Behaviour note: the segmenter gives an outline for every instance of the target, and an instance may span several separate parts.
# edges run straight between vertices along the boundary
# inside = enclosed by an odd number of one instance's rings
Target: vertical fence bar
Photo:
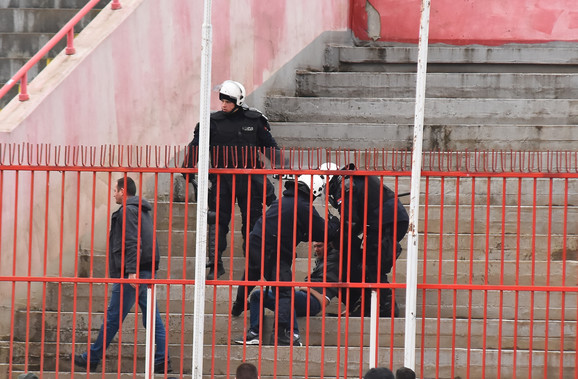
[[[20,87],[19,100],[22,101],[26,101],[30,99],[30,97],[27,90],[28,79],[28,72],[26,71],[22,76],[21,80],[20,81]]]
[[[416,93],[412,162],[410,216],[408,236],[407,279],[406,298],[404,365],[409,368],[415,369],[416,321],[417,286],[418,246],[419,199],[421,175],[424,113],[425,109],[425,97],[428,41],[429,30],[430,0],[422,0],[420,25]]]
[[[193,344],[192,361],[192,378],[201,379],[203,374],[203,348],[204,326],[204,311],[206,248],[208,195],[209,142],[210,112],[211,68],[212,38],[211,12],[212,0],[204,0],[204,13],[202,29],[201,81],[200,96],[200,134],[198,168],[197,222],[195,271]]]
[[[65,51],[66,55],[72,55],[76,53],[76,50],[74,46],[74,27],[71,27],[67,33],[67,45]]]

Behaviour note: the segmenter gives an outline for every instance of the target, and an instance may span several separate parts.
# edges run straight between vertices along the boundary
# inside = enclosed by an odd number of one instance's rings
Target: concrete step
[[[499,260],[503,258],[507,260],[515,260],[519,253],[520,260],[530,260],[533,254],[536,260],[562,260],[563,244],[565,239],[563,234],[549,234],[552,241],[548,242],[548,233],[540,233],[532,234],[531,229],[519,234],[512,230],[513,226],[507,228],[509,232],[502,235],[500,226],[491,227],[486,236],[484,227],[471,234],[469,228],[460,224],[457,233],[455,224],[451,219],[445,222],[443,234],[439,234],[439,221],[428,221],[427,238],[428,248],[427,252],[437,254],[440,250],[453,256],[456,249],[459,259],[465,259],[471,254],[477,257],[486,255],[492,260]],[[157,235],[162,256],[166,257],[171,256],[173,261],[180,261],[181,257],[194,258],[196,247],[194,237],[194,232],[189,232],[185,255],[184,232],[172,232],[171,250],[164,241],[169,232],[159,231]],[[242,260],[244,248],[241,232],[235,232],[235,241],[232,254],[230,240],[223,256],[228,257],[233,256]],[[85,278],[90,262],[90,251],[82,250],[81,260],[87,265],[79,269],[79,275]],[[576,259],[575,247],[577,243],[573,240],[568,240],[566,244],[566,259]],[[302,257],[307,256],[308,244],[302,243],[296,249],[298,256]],[[425,224],[422,217],[418,223],[420,233],[425,232]],[[94,250],[93,256],[104,255],[103,251]],[[420,247],[423,247],[425,234],[421,234],[420,239]],[[402,248],[406,249],[406,240],[402,240]],[[440,239],[442,244],[440,248]],[[473,248],[471,243],[473,239]]]
[[[423,259],[436,260],[443,259],[453,265],[453,258],[460,262],[468,262],[473,259],[483,262],[487,259],[489,267],[492,273],[502,262],[514,262],[518,259],[523,263],[540,262],[539,265],[547,265],[549,260],[553,267],[562,264],[572,264],[578,260],[576,253],[578,242],[574,240],[566,241],[566,257],[562,248],[564,240],[563,236],[538,235],[533,238],[518,238],[514,236],[503,237],[499,235],[493,235],[461,233],[457,235],[443,235],[429,234],[420,238],[418,247]],[[173,249],[170,259],[167,252],[161,255],[160,267],[157,273],[159,278],[179,279],[184,278],[194,279],[195,271],[195,252],[192,245],[186,255],[178,254]],[[106,259],[104,251],[96,251],[91,255],[89,251],[81,250],[79,254],[78,276],[84,278],[90,277],[101,278],[106,277]],[[295,272],[304,275],[309,271],[308,263],[310,254],[308,244],[302,243],[296,249]],[[242,255],[242,248],[239,241],[235,249],[233,269],[233,275],[235,279],[240,278],[245,269],[245,259]],[[401,243],[402,253],[397,262],[398,270],[405,271],[405,266],[400,266],[406,257],[407,242],[404,238]],[[223,256],[223,263],[228,274],[222,278],[229,277],[231,269],[230,251],[228,249]],[[170,262],[170,276],[168,275],[169,269]]]
[[[275,348],[252,346],[246,347],[240,346],[218,345],[213,348],[204,350],[203,372],[207,375],[226,375],[231,373],[241,361],[259,362],[261,376],[272,376],[281,373],[295,377],[339,377],[343,375],[350,377],[360,377],[368,366],[369,348],[317,347],[279,347]],[[516,377],[543,377],[548,373],[556,377],[561,370],[568,378],[574,371],[574,361],[575,351],[548,351],[547,357],[542,350],[506,349],[501,350],[484,349],[442,347],[433,349],[427,349],[416,357],[416,362],[424,361],[424,378],[447,378],[460,376],[483,377],[482,372],[499,372],[502,377],[513,377],[513,367],[516,367]],[[400,348],[391,349],[385,345],[378,350],[377,360],[384,365],[399,367],[403,365],[404,350]],[[121,372],[133,372],[133,346],[124,345],[122,349]],[[190,373],[191,365],[191,349],[186,345],[183,354],[183,373]],[[136,362],[137,372],[144,372],[144,352],[138,349]],[[106,372],[116,372],[118,361],[107,357]],[[60,373],[70,372],[70,362],[63,357],[60,361]],[[54,360],[47,360],[44,369],[48,371],[54,371]],[[173,367],[179,367],[180,361],[179,356],[171,356]],[[470,367],[458,363],[470,361]],[[178,368],[172,375],[180,376]],[[15,369],[21,368],[22,364],[16,364]],[[288,362],[279,358],[289,357]],[[415,371],[420,372],[421,367],[417,366]],[[498,360],[503,366],[496,367]],[[36,365],[28,364],[33,369]],[[31,362],[37,359],[30,357]]]
[[[576,334],[576,321],[568,320],[528,320],[470,319],[443,319],[439,321],[449,327],[441,328],[436,318],[418,318],[417,323],[417,347],[432,348],[454,345],[459,348],[483,349],[484,345],[484,335],[486,348],[493,349],[499,348],[510,349],[518,348],[524,350],[531,349],[544,350],[546,346],[551,350],[575,350],[576,344],[575,338],[563,338]],[[85,312],[69,313],[71,312],[51,313],[30,312],[30,331],[27,337],[24,328],[15,329],[15,341],[30,341],[32,355],[39,351],[41,343],[54,344],[59,336],[59,341],[74,341],[78,352],[86,351],[89,341],[95,340],[104,318],[102,314],[94,314],[90,316]],[[298,318],[300,335],[303,343],[309,346],[339,346],[356,347],[368,345],[370,336],[370,320],[352,317],[311,316],[308,320],[304,317]],[[204,342],[206,346],[234,344],[234,340],[242,338],[248,319],[223,315],[210,315],[205,315],[204,332]],[[166,317],[163,315],[170,351],[176,350],[180,345],[192,345],[193,337],[193,315],[170,315],[167,328]],[[404,347],[405,318],[379,318],[378,337],[382,344],[397,347]],[[122,335],[123,343],[131,345],[144,345],[146,337],[140,312],[136,325],[134,313],[132,311],[123,322]],[[275,321],[274,314],[266,309],[261,334],[261,344],[266,345],[273,344],[272,335]],[[113,342],[110,351],[118,350],[118,335]],[[44,336],[41,329],[36,326],[45,324]],[[470,335],[459,331],[472,330]],[[24,312],[16,317],[27,317]],[[55,327],[60,318],[60,328]],[[87,325],[91,325],[89,337]]]
[[[14,97],[18,95],[19,91],[19,86],[15,85],[7,93],[4,97],[0,99],[0,110],[10,102]],[[0,86],[2,86],[6,83],[0,83]]]
[[[557,319],[576,320],[576,293],[564,293],[555,290],[534,292],[526,291],[523,287],[518,291],[513,291],[514,287],[498,290],[500,283],[511,287],[516,282],[510,277],[500,282],[500,276],[492,270],[489,284],[486,291],[481,290],[470,294],[467,287],[458,290],[446,289],[452,282],[453,271],[448,271],[448,278],[443,280],[436,280],[437,271],[428,271],[428,284],[431,288],[418,290],[417,303],[418,315],[428,317],[439,316],[443,318],[468,318],[481,319],[485,317],[509,319]],[[47,311],[57,311],[59,305],[61,311],[73,312],[75,304],[78,311],[91,309],[95,312],[104,312],[110,295],[110,284],[105,298],[105,284],[97,283],[92,285],[92,292],[89,284],[78,284],[75,289],[72,283],[62,283],[59,296],[59,285],[51,282],[47,287]],[[170,299],[168,310],[173,313],[193,313],[194,292],[189,285],[175,284],[157,284],[157,296],[159,307],[164,313],[167,309],[167,299]],[[209,313],[228,314],[236,295],[240,277],[231,282],[225,276],[214,285],[207,281],[205,304],[205,311]],[[403,314],[405,301],[405,289],[400,288],[395,290],[396,298]],[[528,274],[519,271],[520,282],[532,281]],[[332,301],[338,309],[338,302],[347,299],[343,296]],[[576,285],[575,281],[568,279],[566,286]],[[576,268],[572,266],[567,275],[575,273]],[[553,273],[560,272],[561,268],[552,268]],[[476,266],[483,270],[483,265],[480,261]],[[475,274],[474,278],[483,277],[483,274]],[[396,272],[400,275],[401,262]],[[525,270],[531,272],[531,268],[524,266]],[[396,276],[395,283],[402,283]],[[509,263],[507,267],[515,267],[513,263]],[[533,307],[526,306],[534,301]],[[423,283],[421,275],[418,284]],[[556,282],[552,277],[551,283]]]
[[[428,73],[426,80],[426,98],[499,98],[512,99],[516,98],[545,99],[574,99],[578,97],[578,74],[574,73]],[[416,74],[412,73],[364,72],[320,72],[298,71],[296,75],[297,85],[296,96],[313,97],[402,98],[415,98],[416,82]]]
[[[466,244],[458,250],[450,248],[439,253],[439,243],[433,238],[428,238],[428,249],[423,251],[423,241],[419,247],[421,257],[419,261],[420,267],[418,278],[421,282],[423,272],[429,272],[429,281],[434,280],[441,273],[441,282],[445,283],[474,284],[500,284],[513,285],[517,281],[519,285],[549,285],[553,286],[566,285],[577,285],[574,269],[578,269],[578,262],[569,259],[564,261],[557,257],[548,259],[546,248],[534,252],[521,249],[520,258],[516,260],[516,248],[502,252],[498,247],[492,256],[486,257],[484,246],[484,236],[480,235],[478,240],[483,246],[477,249],[472,249]],[[169,262],[168,257],[162,256],[157,277],[163,279],[195,279],[195,257],[172,257]],[[240,280],[246,269],[246,259],[241,256],[232,259],[227,255],[222,258],[226,273],[219,280]],[[293,265],[297,281],[302,281],[315,265],[315,259],[310,257],[304,247],[298,253]],[[406,283],[406,246],[402,245],[402,254],[395,264],[395,282]],[[94,278],[105,278],[106,256],[99,254],[92,257],[92,274]],[[90,257],[83,255],[80,265],[90,262]],[[84,268],[78,275],[82,277],[90,277]],[[448,237],[443,243],[450,245],[456,241]],[[544,238],[542,242],[547,245],[548,239]],[[533,242],[526,239],[526,243],[531,245]],[[427,262],[422,260],[427,253]],[[167,274],[170,262],[170,276]],[[348,259],[346,251],[343,259]],[[463,235],[464,240],[470,236]],[[505,258],[506,254],[513,259]],[[548,277],[546,270],[550,270]],[[389,281],[392,282],[392,274]]]
[[[44,47],[54,34],[50,33],[0,33],[0,46],[4,58],[24,58],[31,57],[43,47]],[[47,55],[48,58],[53,58],[66,47],[66,39],[62,39]]]
[[[505,72],[519,72],[523,71],[536,72],[546,72],[575,71],[575,67],[578,63],[578,54],[571,43],[553,43],[538,45],[525,45],[511,44],[500,46],[451,46],[439,44],[433,44],[428,46],[428,71],[448,72],[486,72],[490,71]],[[392,69],[415,70],[418,56],[418,47],[414,45],[398,45],[364,46],[349,46],[329,45],[326,54],[326,68],[332,71],[376,71]],[[392,68],[391,65],[403,67]]]
[[[427,98],[425,105],[425,124],[431,124],[462,124],[477,124],[492,120],[492,124],[507,125],[513,124],[530,126],[539,124],[552,125],[572,125],[578,123],[578,100],[560,99],[457,99]],[[377,123],[382,122],[408,124],[413,122],[415,108],[414,99],[354,98],[308,98],[272,96],[266,99],[266,113],[270,120],[277,122],[282,121],[286,122]]]
[[[6,80],[11,78],[30,58],[6,58],[0,57],[0,80],[6,81]],[[45,67],[47,66],[50,59],[42,59],[28,71],[28,75],[34,77]],[[2,86],[4,83],[2,81]]]
[[[489,150],[539,150],[543,151],[562,150],[571,151],[576,144],[575,125],[494,125],[471,124],[449,125],[445,122],[434,125],[424,125],[423,150],[461,151],[476,146],[483,146]],[[272,134],[279,145],[288,148],[371,149],[393,149],[412,150],[414,124],[400,124],[357,122],[302,122],[272,122]],[[497,132],[503,137],[495,138]]]
[[[79,9],[37,8],[23,8],[0,8],[0,32],[21,33],[57,33],[69,21],[78,13]],[[75,28],[76,32],[82,29],[98,14],[98,10],[92,10],[79,22]]]
[[[80,9],[86,5],[88,1],[86,0],[0,0],[0,8],[71,8]],[[94,9],[101,9],[107,5],[112,1],[110,0],[102,0],[97,3]]]

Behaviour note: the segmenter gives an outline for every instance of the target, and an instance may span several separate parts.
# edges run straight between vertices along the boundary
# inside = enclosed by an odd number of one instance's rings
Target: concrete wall
[[[0,143],[68,145],[185,145],[191,138],[199,116],[198,101],[200,78],[201,30],[203,14],[203,0],[122,0],[122,10],[113,11],[107,6],[76,40],[77,54],[72,56],[59,55],[29,86],[31,100],[23,103],[14,100],[0,112]],[[291,0],[267,2],[260,0],[213,0],[213,53],[212,86],[230,78],[243,82],[250,93],[267,81],[289,91],[294,84],[294,68],[320,61],[324,51],[306,47],[321,46],[332,38],[332,30],[340,38],[347,34],[349,0]],[[30,267],[31,276],[42,275],[47,261],[49,274],[57,274],[62,249],[64,275],[74,276],[73,267],[77,250],[90,248],[93,232],[95,248],[104,248],[107,217],[106,202],[111,195],[107,174],[98,174],[94,182],[96,205],[92,201],[93,177],[84,173],[80,179],[68,173],[63,187],[60,174],[53,173],[48,181],[45,174],[35,174],[36,188],[30,189],[32,179],[29,173],[19,175],[17,190],[15,174],[6,172],[1,181],[2,242],[0,258],[0,276],[27,275]],[[17,307],[25,304],[27,288],[23,285],[16,288]],[[0,282],[0,292],[11,293],[12,284]],[[11,295],[1,299],[0,309],[9,306]],[[215,92],[212,97],[212,108],[217,109],[219,95]],[[258,104],[265,93],[251,96]],[[0,330],[5,330],[9,317],[0,323]],[[61,195],[64,191],[65,203],[61,210]],[[113,173],[112,180],[119,178],[121,173]],[[50,240],[46,250],[43,245],[46,238]],[[46,212],[47,190],[50,195]],[[33,294],[40,295],[40,285]],[[93,221],[97,230],[90,231]]]
[[[557,41],[578,41],[578,2],[574,0],[437,0],[431,2],[430,43],[499,45],[509,43],[535,43]],[[391,42],[402,42],[417,43],[422,0],[352,0],[352,29],[356,37],[361,40],[375,40]]]

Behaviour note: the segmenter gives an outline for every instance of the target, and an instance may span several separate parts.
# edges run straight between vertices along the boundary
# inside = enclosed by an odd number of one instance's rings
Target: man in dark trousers
[[[146,200],[136,196],[136,184],[129,176],[117,180],[113,195],[115,202],[121,206],[112,214],[109,238],[109,274],[111,278],[146,279],[151,279],[153,273],[158,270],[160,258],[158,246],[158,240],[154,239],[155,230],[150,212],[152,207]],[[134,305],[138,286],[138,301],[142,314],[142,322],[146,329],[147,311],[147,285],[126,284],[114,283],[106,315],[106,324],[102,325],[96,340],[91,346],[89,351],[74,357],[74,363],[78,366],[85,369],[90,365],[90,371],[96,371],[98,364],[103,357],[103,350],[106,350],[118,331],[120,326]],[[155,324],[155,338],[156,348],[154,360],[154,373],[160,373],[171,372],[170,359],[165,350],[166,331],[158,307],[156,307]],[[103,339],[106,326],[106,341]]]
[[[342,258],[343,267],[342,276],[343,281],[348,279],[352,282],[361,282],[365,271],[365,282],[370,283],[388,283],[387,275],[392,269],[394,260],[400,255],[402,250],[400,242],[407,232],[409,223],[408,213],[393,191],[387,187],[380,177],[367,175],[332,175],[329,186],[329,201],[339,211],[343,222],[342,227],[343,235]],[[350,302],[350,316],[370,315],[370,289],[365,291],[363,310],[361,291],[349,288]],[[392,292],[390,288],[379,290],[379,313],[381,317],[390,317],[394,308],[394,316],[398,316],[399,311],[395,302],[392,306]],[[333,170],[337,168],[334,164],[326,164],[320,168]],[[355,165],[350,164],[341,170],[356,170]],[[365,265],[363,265],[363,251],[365,247]],[[343,301],[348,297],[344,296]]]
[[[281,198],[273,202],[267,211],[265,217],[258,220],[249,236],[249,245],[248,280],[255,281],[260,280],[263,276],[266,281],[281,281],[286,282],[293,281],[292,265],[295,257],[295,248],[300,242],[312,240],[317,241],[324,241],[326,232],[328,240],[338,234],[339,220],[331,215],[327,223],[314,207],[312,201],[324,192],[325,180],[321,175],[301,175],[295,180],[288,180],[285,184],[285,189]],[[278,302],[278,307],[276,311],[278,323],[277,336],[277,344],[284,345],[294,344],[299,346],[301,344],[299,335],[291,330],[292,310],[292,287],[279,286],[272,289]],[[239,286],[237,294],[237,302],[244,304],[248,295],[254,287]]]
[[[324,305],[328,306],[331,299],[337,296],[339,291],[337,287],[313,287],[301,287],[295,288],[294,299],[294,327],[293,325],[294,335],[299,335],[299,331],[297,317],[315,316],[322,311]],[[316,260],[314,268],[309,276],[305,278],[305,282],[309,281],[317,283],[326,282],[339,282],[339,251],[329,246],[327,254],[324,242],[314,241],[313,247]],[[245,337],[242,336],[234,341],[240,344],[256,345],[260,343],[259,332],[259,327],[262,315],[261,309],[261,292],[258,288],[251,292],[250,301],[250,327]],[[274,311],[276,299],[275,294],[275,290],[265,290],[263,300],[263,307]]]
[[[268,119],[259,111],[245,106],[245,88],[238,82],[227,80],[221,85],[219,95],[221,102],[221,110],[211,114],[209,143],[211,148],[210,155],[213,168],[262,168],[260,157],[262,152],[276,164],[280,164],[280,153],[278,145],[271,134]],[[222,262],[222,254],[226,249],[233,202],[235,198],[241,211],[243,240],[246,241],[247,225],[250,233],[256,221],[262,216],[263,203],[268,205],[276,198],[273,184],[263,175],[239,174],[210,175],[211,189],[209,193],[209,211],[216,212],[216,223],[208,225],[209,240],[208,273],[207,280],[214,280],[226,272]],[[193,140],[189,143],[183,167],[195,167],[195,160],[197,159],[196,148],[199,144],[199,124],[196,125]],[[218,226],[217,246],[210,242],[215,240],[215,230]],[[194,176],[186,173],[185,178],[190,182],[194,180]],[[264,195],[264,180],[266,188]]]

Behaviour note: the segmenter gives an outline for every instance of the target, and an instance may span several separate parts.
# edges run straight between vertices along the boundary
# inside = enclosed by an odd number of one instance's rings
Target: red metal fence
[[[103,321],[113,283],[155,283],[161,317],[167,329],[167,345],[173,369],[173,376],[187,376],[191,371],[196,205],[180,174],[196,172],[196,168],[182,169],[183,147],[133,147],[129,146],[71,147],[0,145],[0,274],[1,300],[0,377],[14,377],[23,372],[33,372],[42,377],[68,377],[83,370],[71,364],[70,356],[86,351]],[[417,373],[419,378],[487,377],[510,378],[576,378],[578,297],[576,261],[578,248],[575,202],[578,191],[578,152],[428,152],[424,154],[419,231]],[[250,321],[246,307],[238,318],[229,313],[238,287],[248,270],[239,209],[234,207],[224,259],[226,274],[206,285],[204,371],[208,377],[234,377],[237,364],[247,360],[258,366],[262,377],[361,377],[369,365],[370,319],[345,313],[351,292],[358,288],[391,288],[402,317],[381,317],[377,326],[377,363],[394,370],[403,365],[406,260],[405,247],[394,265],[387,284],[350,281],[342,271],[339,283],[326,281],[316,285],[326,289],[340,287],[338,295],[315,316],[297,318],[303,347],[268,344],[277,320],[269,310],[261,320],[259,345],[244,345],[233,342],[246,333]],[[111,214],[116,209],[110,191],[125,173],[137,181],[137,194],[151,202],[153,218],[161,253],[160,269],[152,280],[109,278],[107,254]],[[264,165],[254,169],[248,158],[234,167],[210,169],[220,181],[228,174],[259,176],[278,174],[324,174],[378,177],[407,206],[408,198],[399,195],[409,190],[411,153],[404,151],[333,151],[312,149],[283,151],[292,165],[279,168]],[[144,370],[144,330],[138,309],[133,309],[96,372],[117,372],[130,377]],[[291,287],[315,287],[304,278],[315,266],[313,239],[309,237],[294,250]],[[339,214],[323,195],[312,203],[323,218]],[[329,160],[340,168],[354,162],[356,171],[319,172],[318,167]],[[252,281],[262,292],[268,285],[275,291],[284,281]],[[285,188],[286,177],[272,179],[278,198]],[[366,215],[382,203],[372,203],[366,194],[363,207]],[[342,228],[339,239],[352,238],[352,228]],[[351,259],[351,250],[341,247],[340,259]],[[368,232],[364,224],[360,236]]]

